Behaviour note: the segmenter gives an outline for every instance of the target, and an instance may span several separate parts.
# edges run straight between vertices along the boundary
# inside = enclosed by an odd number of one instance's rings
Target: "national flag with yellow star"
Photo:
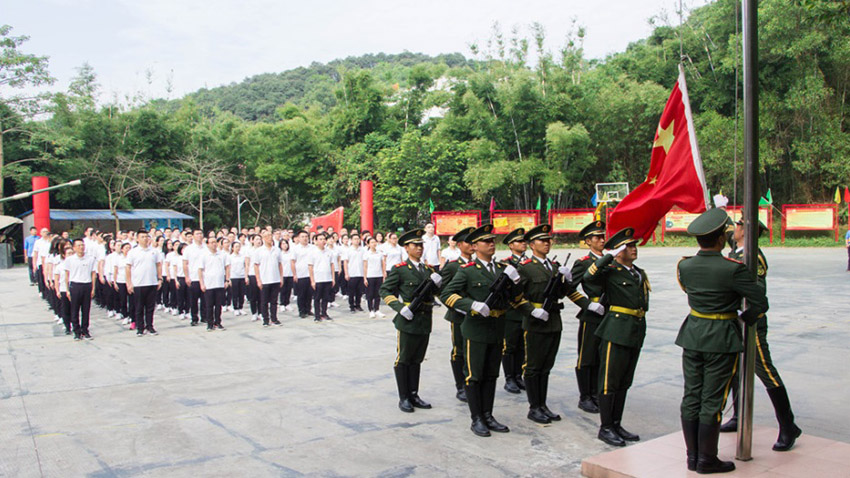
[[[662,113],[654,140],[649,171],[644,182],[631,191],[610,213],[607,227],[611,234],[629,226],[635,229],[634,236],[642,238],[644,245],[652,235],[658,223],[674,205],[692,213],[705,212],[710,200],[699,152],[687,91],[684,70],[680,64],[678,79]]]

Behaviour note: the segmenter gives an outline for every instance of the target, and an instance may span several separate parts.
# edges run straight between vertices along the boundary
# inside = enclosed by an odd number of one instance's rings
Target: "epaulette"
[[[466,268],[471,267],[476,265],[477,264],[473,261],[471,261],[461,266],[461,268]]]
[[[405,261],[403,261],[399,263],[394,266],[395,267],[402,267],[407,265]]]
[[[590,255],[587,255],[579,259],[579,261],[583,261],[588,260],[590,259]]]
[[[726,260],[740,264],[743,264],[743,262],[738,260],[727,257],[724,257]]]
[[[521,261],[521,265],[526,265],[532,262],[532,260],[533,259],[529,258],[522,262]]]

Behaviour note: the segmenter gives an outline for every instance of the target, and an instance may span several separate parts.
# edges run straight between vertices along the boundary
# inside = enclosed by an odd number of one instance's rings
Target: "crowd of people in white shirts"
[[[64,325],[66,335],[74,334],[74,340],[91,339],[90,327],[91,301],[138,336],[159,334],[153,324],[157,312],[188,320],[191,326],[205,324],[207,331],[224,330],[221,313],[230,312],[235,316],[250,315],[253,321],[263,320],[263,326],[281,325],[278,312],[295,311],[301,319],[311,317],[317,322],[332,321],[327,309],[338,307],[337,298],[346,301],[350,312],[361,312],[364,295],[370,318],[382,318],[379,290],[390,268],[406,259],[406,253],[398,243],[398,233],[323,229],[314,232],[267,228],[224,229],[206,232],[199,229],[166,229],[119,231],[115,236],[88,228],[82,238],[70,240],[65,234],[52,233],[45,228],[27,253],[31,285],[36,285],[53,312],[55,321]],[[423,261],[437,269],[460,256],[460,250],[450,241],[444,250],[432,224],[425,225]]]

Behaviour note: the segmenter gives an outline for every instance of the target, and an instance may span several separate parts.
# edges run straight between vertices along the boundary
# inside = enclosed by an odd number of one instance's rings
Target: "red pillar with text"
[[[360,231],[367,230],[374,233],[373,227],[374,223],[373,218],[373,183],[369,180],[362,180],[360,183]]]
[[[50,228],[50,213],[49,192],[43,192],[33,196],[33,213],[34,225],[40,233],[42,228]],[[34,176],[32,179],[32,189],[33,191],[49,187],[49,182],[47,176]]]

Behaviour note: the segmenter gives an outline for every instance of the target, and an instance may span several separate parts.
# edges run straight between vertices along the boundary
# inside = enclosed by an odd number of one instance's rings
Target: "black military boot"
[[[578,408],[588,413],[599,413],[599,408],[593,397],[591,389],[591,374],[592,370],[589,368],[577,368],[575,369],[580,396],[578,404]]]
[[[699,442],[699,420],[687,420],[683,418],[681,420],[683,433],[687,451],[687,469],[691,471],[696,471],[698,458]]]
[[[504,389],[508,392],[514,394],[519,394],[521,391],[515,379],[514,361],[513,354],[505,354],[502,358],[502,363],[505,376],[505,382]]]
[[[470,428],[475,435],[483,437],[487,437],[491,436],[490,432],[483,419],[482,410],[482,405],[481,388],[480,384],[476,382],[472,382],[472,383],[465,385],[465,389],[468,407],[469,407],[472,421]]]
[[[775,451],[788,451],[793,447],[796,439],[802,434],[802,430],[795,424],[793,412],[792,412],[786,388],[783,386],[766,390],[773,404],[780,429],[778,438],[772,449]]]
[[[735,470],[735,464],[730,461],[720,461],[717,456],[718,450],[719,428],[720,423],[712,424],[706,424],[700,423],[698,430],[698,456],[696,469],[697,473],[702,474],[723,473],[730,472]]]
[[[409,384],[409,380],[408,375],[409,375],[408,366],[403,364],[399,364],[394,367],[394,369],[399,396],[399,402],[398,406],[401,411],[408,413],[414,412],[414,408],[410,401],[408,388]]]
[[[539,385],[540,381],[540,376],[533,375],[535,376],[528,376],[525,380],[527,389],[526,389],[529,405],[528,419],[541,424],[547,424],[551,423],[551,419],[540,409],[540,389]]]
[[[547,400],[548,390],[549,373],[540,376],[540,385],[539,389],[540,397],[539,399],[540,403],[540,410],[552,421],[560,421],[561,419],[560,415],[553,412],[549,409],[546,403]]]
[[[514,353],[514,371],[515,373],[514,378],[520,390],[526,390],[526,386],[523,377],[524,353],[524,349],[519,353]]]
[[[508,427],[502,424],[495,419],[492,414],[494,403],[496,386],[497,384],[495,378],[482,383],[482,416],[483,414],[485,424],[489,430],[500,433],[506,433],[510,431]]]
[[[614,394],[614,411],[613,409],[614,430],[626,441],[639,441],[640,437],[624,429],[621,425],[622,415],[623,415],[627,391],[621,391]]]
[[[424,409],[430,409],[433,407],[429,403],[424,401],[418,396],[418,392],[420,376],[421,364],[411,364],[409,367],[409,375],[408,373],[409,386],[408,390],[409,394],[409,400],[414,407]]]
[[[590,367],[588,373],[590,376],[590,390],[591,398],[595,405],[599,408],[599,403],[598,399],[599,393],[598,381],[599,375],[599,365],[595,365]]]
[[[613,446],[625,446],[626,444],[622,437],[615,431],[613,418],[614,408],[614,394],[599,394],[599,404],[601,424],[598,434],[598,438],[602,441]]]
[[[720,427],[720,433],[726,433],[737,432],[739,409],[738,394],[739,382],[736,375],[732,382],[732,396],[734,414],[729,420]]]
[[[456,398],[460,401],[465,402],[467,401],[466,394],[464,387],[465,377],[463,373],[463,363],[460,361],[450,361],[454,378],[457,391],[456,394]]]

